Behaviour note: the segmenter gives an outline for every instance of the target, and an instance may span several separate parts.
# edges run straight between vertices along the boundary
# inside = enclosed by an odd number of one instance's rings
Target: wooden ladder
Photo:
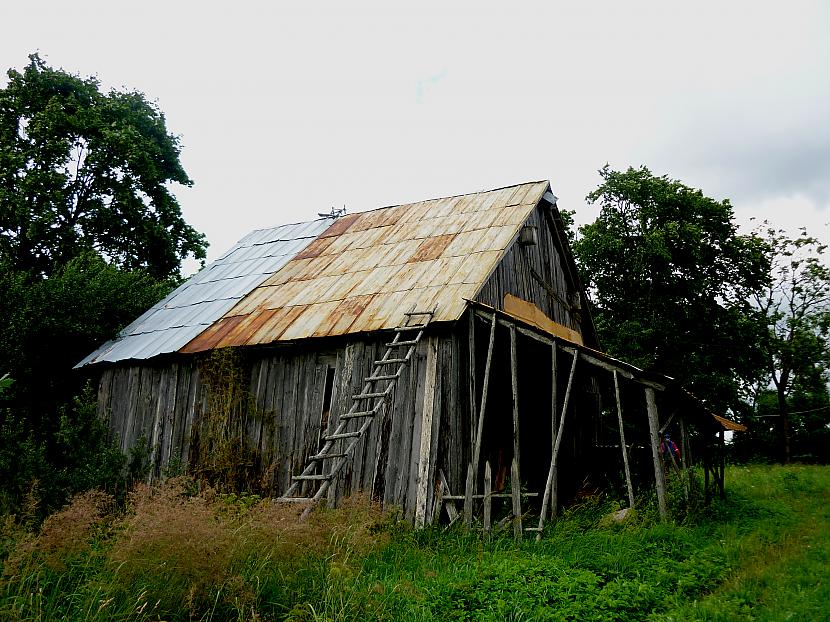
[[[375,417],[381,410],[386,400],[391,394],[405,367],[410,361],[427,327],[434,317],[435,309],[428,311],[411,311],[404,313],[404,323],[395,329],[395,334],[391,342],[386,343],[386,352],[380,360],[375,360],[372,374],[365,379],[362,391],[352,396],[351,410],[341,416],[337,427],[330,433],[324,432],[322,448],[310,458],[301,474],[292,476],[292,483],[283,496],[275,500],[281,502],[308,503],[300,519],[305,518],[327,492],[338,474],[348,462],[356,446],[370,427]],[[317,486],[316,491],[312,488],[307,495],[298,494],[306,481]],[[340,440],[346,444],[338,451],[334,451],[335,446]],[[396,366],[393,372],[389,370],[391,366]],[[385,388],[380,385],[386,383]]]

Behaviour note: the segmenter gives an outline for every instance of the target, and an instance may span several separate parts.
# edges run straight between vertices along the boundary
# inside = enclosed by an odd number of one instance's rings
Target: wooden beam
[[[426,519],[426,509],[428,497],[429,471],[433,428],[434,406],[437,372],[437,357],[438,339],[434,335],[427,339],[427,349],[425,383],[423,405],[421,417],[422,422],[417,477],[417,485],[415,509],[415,527],[420,528],[424,526]]]
[[[477,427],[476,414],[477,409],[476,388],[475,384],[476,376],[475,345],[475,314],[471,311],[469,314],[468,337],[468,355],[469,407],[470,427],[471,443],[474,447],[475,441],[475,436]]]
[[[517,540],[522,538],[521,511],[521,489],[520,466],[520,427],[518,385],[518,368],[516,334],[515,326],[511,325],[509,334],[510,338],[510,360],[513,422],[513,457],[511,473],[511,490],[513,498],[513,509],[515,518],[514,525],[514,536]]]
[[[691,474],[689,470],[688,441],[688,433],[685,422],[685,418],[681,415],[679,418],[680,440],[681,464],[685,498],[688,503],[691,486]]]
[[[551,463],[551,516],[557,516],[559,505],[558,490],[558,458],[563,434],[566,415],[569,403],[578,356],[574,351],[568,381],[559,419],[559,425],[556,436]]]
[[[483,529],[485,533],[489,532],[491,528],[492,496],[492,475],[490,461],[485,461],[484,486],[484,497],[483,501],[484,505],[483,518]]]
[[[624,431],[624,426],[623,422],[621,401],[617,371],[615,370],[613,374],[619,431],[627,488],[629,499],[629,508],[634,509],[634,495],[629,463]]]
[[[615,370],[623,377],[652,388],[659,391],[663,391],[667,388],[663,384],[636,376],[633,372],[626,369],[622,366],[603,360],[584,351],[580,350],[579,355],[585,362],[600,368],[613,372]],[[506,327],[514,326],[519,333],[546,345],[550,346],[560,341],[565,344],[576,345],[564,340],[557,340],[538,334],[537,332],[516,324],[504,318],[498,318],[498,323]],[[484,319],[489,320],[497,314],[477,309],[476,313]],[[559,344],[562,349],[571,352],[576,351],[575,347]]]
[[[472,525],[473,517],[473,499],[475,482],[474,481],[474,468],[472,463],[468,463],[465,486],[464,507],[463,506],[464,518],[464,525],[468,528]]]
[[[514,456],[511,469],[511,480],[512,506],[514,519],[513,523],[514,531],[514,539],[521,540],[523,534],[521,500],[521,487],[518,461]]]
[[[547,510],[551,495],[552,481],[554,474],[554,470],[553,457],[555,449],[557,433],[557,347],[555,343],[551,345],[551,452],[551,461],[545,485],[536,541],[541,541],[542,533],[547,516]]]
[[[484,375],[482,386],[482,394],[477,423],[477,427],[473,452],[473,458],[472,463],[474,472],[477,476],[483,431],[483,426],[489,388],[489,382],[497,320],[495,312],[492,317]]]
[[[719,485],[721,499],[725,497],[725,432],[722,428],[718,433],[719,439],[719,449],[720,453],[719,458],[719,469],[720,469],[718,485]]]
[[[668,517],[666,502],[666,486],[665,477],[660,454],[660,449],[658,433],[659,427],[657,410],[654,391],[652,387],[646,387],[645,392],[651,444],[655,477],[659,512],[662,520],[664,520]]]

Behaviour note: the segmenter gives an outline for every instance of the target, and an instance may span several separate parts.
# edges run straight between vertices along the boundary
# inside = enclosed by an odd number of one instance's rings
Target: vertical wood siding
[[[564,260],[546,220],[543,209],[549,209],[541,204],[529,215],[526,225],[536,226],[538,243],[534,245],[523,246],[516,241],[507,251],[503,259],[482,287],[476,300],[503,311],[503,299],[506,292],[535,304],[549,317],[559,323],[581,332],[581,328],[569,308],[549,292],[533,275],[534,271],[569,305],[579,300],[578,293],[569,286],[566,274]]]
[[[365,378],[371,373],[374,360],[381,358],[390,335],[376,334],[371,339],[323,340],[302,345],[247,352],[243,360],[255,409],[245,414],[245,430],[251,447],[258,452],[263,486],[273,494],[280,494],[289,487],[291,475],[301,471],[309,456],[317,452],[320,443],[325,381],[329,365],[334,368],[329,425],[335,427],[341,414],[349,410],[352,395],[360,392]],[[152,462],[152,477],[158,477],[174,456],[187,463],[191,455],[191,431],[209,404],[207,390],[200,380],[198,359],[192,355],[163,362],[111,367],[102,371],[99,382],[99,414],[107,419],[124,452],[146,437]],[[332,489],[334,500],[359,491],[370,492],[385,503],[401,507],[408,518],[413,519],[417,492],[417,473],[421,441],[428,338],[423,338],[383,410],[356,447],[353,462],[342,471]],[[451,439],[454,455],[464,451],[463,435],[457,429],[463,407],[457,403],[460,394],[460,354],[457,339],[448,331],[437,335],[436,382],[431,440],[427,516],[431,516],[436,461],[440,439],[444,435]]]

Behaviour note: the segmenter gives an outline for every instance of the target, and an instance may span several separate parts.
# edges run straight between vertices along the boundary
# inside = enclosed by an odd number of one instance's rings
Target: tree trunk
[[[776,388],[779,413],[779,430],[781,446],[781,459],[784,464],[790,463],[790,437],[788,409],[786,399],[786,386],[782,378],[782,382],[777,383]]]

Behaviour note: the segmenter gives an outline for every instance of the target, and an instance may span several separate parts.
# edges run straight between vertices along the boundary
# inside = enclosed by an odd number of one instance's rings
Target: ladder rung
[[[404,315],[407,316],[422,316],[427,315],[432,316],[434,312],[435,311],[421,311],[423,312],[416,311],[413,311],[409,312],[405,312]]]
[[[377,411],[373,409],[368,411],[361,411],[350,413],[345,414],[340,417],[341,420],[354,419],[360,418],[371,417],[377,414]]]
[[[417,339],[415,340],[400,341],[387,343],[385,345],[387,348],[392,347],[396,347],[416,345],[419,341]]]
[[[383,392],[364,393],[351,396],[353,400],[365,399],[369,399],[381,397],[385,397],[387,394],[386,390]]]
[[[313,499],[305,497],[278,497],[273,500],[278,503],[312,503]]]
[[[372,382],[397,379],[399,377],[398,373],[394,374],[388,375],[371,376],[366,378],[366,382]]]
[[[299,480],[320,481],[329,480],[332,476],[329,474],[314,474],[312,475],[296,475],[291,478],[294,480]]]
[[[394,364],[405,363],[410,360],[407,358],[391,358],[393,359],[379,360],[374,361],[375,366],[381,365]]]
[[[544,530],[543,529],[538,527],[526,527],[525,526],[524,531],[536,532],[540,532]]]
[[[422,330],[426,328],[427,324],[417,324],[413,325],[409,325],[399,326],[394,330],[398,332],[411,331],[418,331]]]
[[[348,455],[345,453],[330,453],[326,454],[320,454],[314,455],[308,458],[309,461],[321,461],[327,459],[345,457]]]
[[[342,433],[329,435],[324,437],[325,440],[337,440],[347,438],[352,438],[361,436],[361,432],[346,432]]]

